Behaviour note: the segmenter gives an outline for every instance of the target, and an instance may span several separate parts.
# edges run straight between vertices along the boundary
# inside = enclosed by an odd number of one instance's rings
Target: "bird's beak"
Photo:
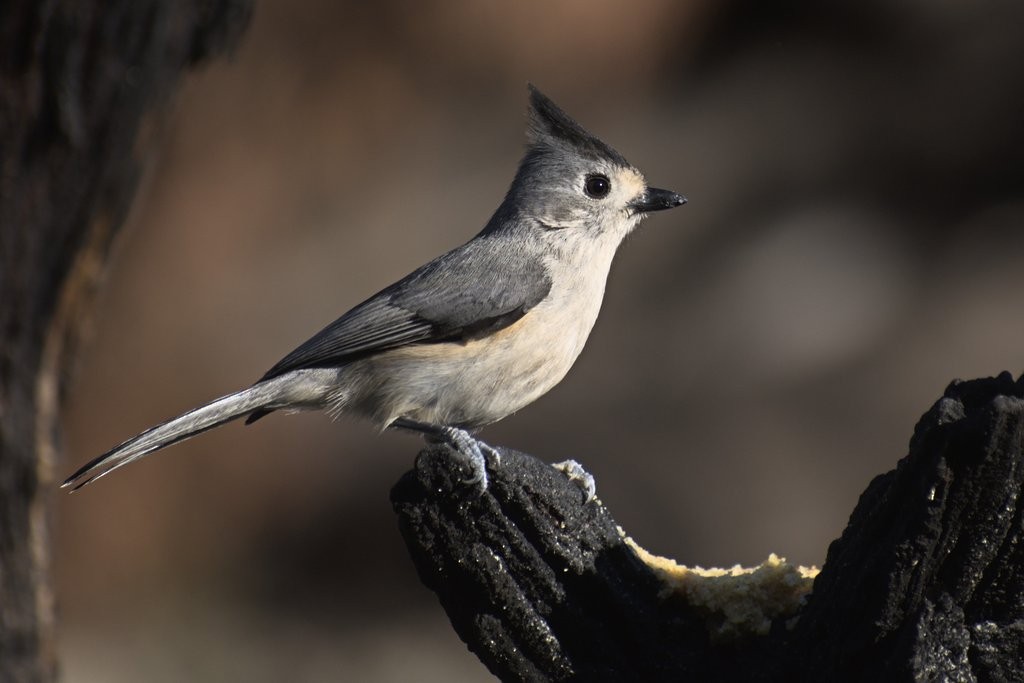
[[[655,188],[648,188],[644,194],[630,204],[630,208],[636,213],[646,213],[674,208],[687,202],[686,197],[671,191]]]

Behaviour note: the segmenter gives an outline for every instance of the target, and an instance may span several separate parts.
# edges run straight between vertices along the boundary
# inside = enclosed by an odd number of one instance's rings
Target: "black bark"
[[[1024,508],[1020,497],[1024,476],[1024,382],[1005,374],[995,378],[953,383],[917,425],[908,454],[892,472],[876,477],[862,496],[841,537],[832,543],[812,592],[793,614],[778,617],[768,633],[725,639],[709,637],[700,614],[682,598],[664,598],[657,576],[624,542],[607,509],[596,503],[585,504],[581,492],[559,472],[528,456],[503,450],[501,466],[492,470],[490,489],[479,497],[459,482],[463,475],[444,448],[427,449],[391,493],[402,532],[423,583],[436,592],[457,633],[495,675],[504,680],[897,681],[1024,681]]]
[[[208,56],[233,46],[248,21],[249,0],[192,0],[180,3],[150,0],[19,0],[0,3],[0,680],[52,680],[56,673],[52,630],[54,614],[49,572],[48,509],[58,442],[57,413],[80,319],[87,315],[112,241],[122,223],[139,178],[141,157],[153,144],[161,106],[186,69]]]

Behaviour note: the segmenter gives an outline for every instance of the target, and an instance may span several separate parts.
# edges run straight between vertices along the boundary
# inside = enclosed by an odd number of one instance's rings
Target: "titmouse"
[[[531,84],[527,150],[503,202],[482,231],[471,240],[433,260],[349,311],[283,358],[252,386],[215,400],[147,430],[84,465],[61,485],[77,489],[132,461],[243,416],[248,424],[276,410],[324,409],[333,416],[346,412],[367,418],[379,427],[411,430],[452,446],[470,470],[468,482],[487,488],[487,455],[495,459],[498,453],[471,435],[472,431],[510,415],[550,390],[564,377],[580,353],[599,314],[610,266],[620,243],[648,213],[685,204],[685,197],[670,191],[648,187],[642,174],[615,150],[585,130]]]

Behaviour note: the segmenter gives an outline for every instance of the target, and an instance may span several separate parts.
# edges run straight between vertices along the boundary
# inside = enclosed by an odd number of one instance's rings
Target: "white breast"
[[[552,269],[552,288],[547,298],[514,324],[490,336],[464,343],[429,344],[392,350],[355,363],[340,371],[346,376],[341,384],[349,389],[337,398],[338,408],[363,414],[383,428],[400,416],[431,423],[474,428],[502,419],[540,397],[560,382],[580,354],[599,314],[613,249],[607,255],[590,253],[590,263],[566,263]]]

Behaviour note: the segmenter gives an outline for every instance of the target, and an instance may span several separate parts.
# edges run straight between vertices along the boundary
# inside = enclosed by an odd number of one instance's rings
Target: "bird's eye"
[[[586,177],[584,185],[584,190],[587,195],[592,198],[599,199],[606,197],[609,193],[611,189],[611,184],[609,178],[602,174],[591,174]]]

